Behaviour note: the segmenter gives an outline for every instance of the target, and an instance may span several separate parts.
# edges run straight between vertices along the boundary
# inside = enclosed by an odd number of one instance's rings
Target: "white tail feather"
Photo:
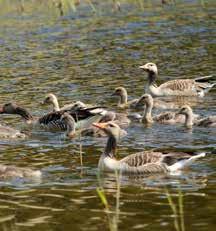
[[[102,115],[98,115],[100,114],[93,116],[89,118],[82,120],[81,120],[76,123],[76,127],[74,127],[78,130],[81,129],[85,129],[90,127],[92,124],[93,123],[99,122],[99,121],[102,117]]]
[[[206,156],[206,153],[200,153],[200,154],[193,156],[188,159],[183,160],[179,161],[176,163],[168,167],[168,170],[171,171],[171,172],[180,170],[193,163],[196,159],[201,158]]]

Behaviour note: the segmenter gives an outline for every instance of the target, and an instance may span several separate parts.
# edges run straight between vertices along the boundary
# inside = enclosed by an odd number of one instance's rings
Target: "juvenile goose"
[[[28,168],[24,168],[13,166],[11,166],[0,164],[0,179],[20,178],[40,178],[42,174],[41,171],[37,170],[33,170]]]
[[[49,113],[41,117],[33,117],[27,110],[22,107],[19,106],[14,103],[7,103],[0,107],[0,113],[3,114],[15,114],[19,115],[24,119],[27,124],[31,124],[35,126],[37,126],[48,129],[66,130],[67,129],[66,124],[63,123],[60,119],[63,113],[67,111],[63,110]],[[93,117],[98,114],[101,116],[105,111],[99,108],[95,107],[96,108],[80,109],[76,109],[68,111],[73,118],[77,121],[84,120],[90,117]],[[97,116],[96,118],[95,117],[96,121],[98,120]]]
[[[144,94],[141,98],[141,99],[146,105],[146,107],[144,111],[142,119],[141,119],[143,123],[152,124],[150,123],[156,122],[164,124],[168,124],[183,123],[184,121],[184,116],[174,112],[168,111],[169,112],[164,112],[160,114],[153,117],[152,117],[153,99],[151,95],[149,94]]]
[[[51,104],[53,107],[53,112],[64,110],[71,110],[79,108],[85,108],[86,106],[87,105],[80,101],[77,101],[73,103],[64,105],[64,106],[60,108],[57,97],[53,94],[51,93],[47,95],[46,96],[43,102],[41,103],[44,104]]]
[[[216,116],[211,116],[199,119],[200,120],[193,121],[193,119],[194,115],[191,107],[187,105],[186,105],[182,107],[178,113],[179,114],[185,115],[185,122],[184,124],[186,128],[192,128],[193,125],[197,126],[210,127],[216,127]]]
[[[156,64],[152,63],[148,63],[139,67],[148,73],[148,83],[146,87],[146,91],[155,97],[160,96],[196,96],[203,97],[216,83],[209,83],[208,80],[214,76],[208,76],[192,79],[182,79],[172,80],[158,86],[155,83],[156,80],[158,75],[158,70]]]
[[[197,159],[205,156],[205,153],[200,153],[202,154],[192,156],[187,153],[176,153],[172,152],[168,153],[148,151],[141,152],[130,155],[120,160],[116,160],[115,157],[117,145],[120,135],[121,131],[120,127],[116,124],[112,122],[108,122],[106,123],[94,123],[93,125],[98,128],[102,130],[107,134],[108,138],[107,144],[103,153],[100,158],[98,166],[100,170],[109,171],[114,171],[118,170],[124,173],[140,174],[149,173],[163,173],[174,172],[179,170],[185,167],[190,164]]]
[[[138,104],[139,99],[135,99],[130,101],[128,101],[128,97],[127,90],[123,87],[117,87],[112,95],[115,96],[119,96],[119,101],[117,105],[120,108],[125,109],[129,108],[134,109],[143,109],[144,105]]]

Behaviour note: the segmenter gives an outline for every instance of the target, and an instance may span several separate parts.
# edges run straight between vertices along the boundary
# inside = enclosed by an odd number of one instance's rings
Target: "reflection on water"
[[[58,97],[61,105],[76,100],[112,107],[117,103],[111,95],[115,87],[122,86],[127,88],[130,99],[141,96],[147,79],[145,74],[139,70],[138,66],[150,61],[157,63],[160,77],[158,83],[174,78],[191,78],[215,73],[213,38],[215,34],[214,21],[214,1],[208,1],[204,7],[195,1],[188,1],[183,4],[148,7],[143,11],[124,3],[120,12],[102,11],[94,15],[86,6],[77,11],[59,18],[57,13],[39,4],[34,14],[30,7],[21,14],[15,6],[12,11],[8,6],[0,16],[0,69],[1,103],[16,101],[29,109],[35,115],[41,115],[51,109],[47,107],[42,107],[40,103],[48,92],[54,92]],[[97,175],[97,162],[106,142],[104,138],[82,137],[84,167],[80,167],[79,140],[68,141],[62,133],[52,133],[40,130],[33,130],[29,139],[14,141],[0,140],[0,163],[32,168],[41,169],[43,176],[40,182],[17,179],[10,181],[0,181],[0,230],[72,230],[97,230],[108,229],[107,215],[95,189],[99,186]],[[127,130],[128,135],[121,140],[118,150],[118,158],[144,149],[192,151],[205,151],[209,153],[206,158],[198,161],[180,175],[160,175],[137,177],[121,176],[121,183],[119,223],[120,230],[174,230],[174,218],[172,210],[167,199],[167,189],[178,209],[178,190],[182,191],[185,223],[186,230],[214,230],[215,198],[215,170],[216,162],[213,154],[216,148],[216,129],[195,128],[190,133],[181,125],[172,126],[154,124],[148,128],[134,121]],[[189,99],[195,113],[203,115],[215,114],[216,110],[215,100],[216,91],[212,90],[204,99]],[[102,177],[101,182],[111,209],[115,209],[116,195],[116,181],[115,174],[106,174]],[[23,128],[23,124],[18,117],[1,115],[1,123],[6,123],[17,128]],[[178,98],[179,105],[185,104],[185,99]],[[162,110],[155,109],[153,113],[157,114]]]

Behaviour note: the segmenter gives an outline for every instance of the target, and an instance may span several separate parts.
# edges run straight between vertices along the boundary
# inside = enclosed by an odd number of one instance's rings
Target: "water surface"
[[[204,6],[197,1],[186,1],[175,6],[160,4],[149,6],[142,10],[138,7],[125,4],[120,12],[114,12],[108,7],[94,14],[89,7],[83,6],[75,12],[59,17],[58,11],[39,4],[36,8],[27,5],[24,13],[15,5],[12,10],[8,5],[5,11],[1,10],[0,23],[0,103],[15,101],[29,109],[35,115],[41,115],[51,109],[40,105],[46,93],[52,92],[57,95],[61,104],[76,100],[113,107],[116,100],[110,96],[116,86],[126,86],[131,99],[143,95],[146,76],[137,66],[150,61],[158,64],[161,82],[174,78],[191,78],[215,73],[215,1],[210,1]],[[33,167],[44,171],[41,182],[16,179],[9,181],[0,181],[0,230],[97,230],[108,229],[107,215],[95,189],[99,186],[97,175],[97,163],[106,141],[104,138],[82,137],[83,167],[80,166],[79,147],[79,140],[70,141],[64,138],[63,134],[40,131],[33,131],[31,137],[23,141],[14,141],[0,140],[0,163],[26,167]],[[121,178],[120,217],[119,230],[174,230],[174,217],[166,196],[167,188],[175,203],[178,204],[178,191],[182,191],[184,203],[185,230],[215,230],[215,173],[216,161],[213,154],[209,154],[206,158],[196,162],[189,170],[184,171],[182,175],[170,176],[155,175],[137,178],[125,177]],[[164,150],[193,151],[215,153],[216,129],[194,128],[191,134],[180,126],[154,125],[149,129],[135,122],[127,129],[128,135],[122,139],[118,151],[118,157],[123,157],[136,151],[153,149]],[[199,99],[194,107],[194,111],[203,115],[216,114],[216,91],[212,90],[204,99]],[[116,186],[115,174],[102,176],[101,183],[105,190],[111,211],[115,209]],[[20,129],[23,125],[18,117],[1,115],[1,123],[7,123]]]

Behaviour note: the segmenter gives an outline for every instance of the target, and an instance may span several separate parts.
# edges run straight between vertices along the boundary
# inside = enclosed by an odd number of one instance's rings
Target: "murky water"
[[[110,97],[113,89],[118,86],[126,86],[131,98],[139,96],[143,93],[146,75],[138,69],[139,65],[152,61],[158,63],[161,82],[174,78],[195,77],[215,73],[215,38],[215,1],[210,1],[203,7],[199,1],[187,1],[176,6],[166,5],[149,6],[143,11],[136,7],[128,4],[124,5],[121,12],[112,12],[110,8],[94,15],[89,8],[84,6],[76,12],[59,18],[58,13],[40,4],[35,8],[28,7],[21,14],[16,6],[10,11],[8,5],[5,11],[1,8],[0,27],[0,103],[14,101],[24,105],[36,115],[41,115],[51,109],[40,105],[46,93],[52,92],[58,95],[61,104],[78,99],[88,103],[95,103],[112,107],[116,99]],[[106,142],[104,138],[82,137],[83,167],[80,167],[79,140],[67,141],[62,134],[39,131],[33,131],[31,137],[23,141],[0,141],[0,163],[37,168],[43,170],[43,177],[41,181],[16,180],[0,182],[0,230],[109,230],[106,212],[95,190],[99,185],[97,174],[97,162]],[[194,128],[191,134],[180,126],[153,125],[150,129],[134,122],[127,130],[128,135],[122,139],[118,150],[119,158],[143,149],[168,149],[196,151],[206,151],[210,153],[206,158],[194,163],[192,167],[179,176],[148,176],[136,179],[125,177],[121,179],[119,226],[120,230],[176,230],[174,224],[175,219],[167,198],[167,189],[178,208],[178,191],[183,193],[183,207],[185,222],[185,230],[215,230],[215,174],[216,162],[214,154],[216,147],[216,129]],[[194,111],[203,115],[216,114],[216,91],[214,90],[194,107]],[[102,176],[101,183],[105,190],[111,211],[115,211],[116,186],[115,175]],[[18,117],[1,115],[1,123],[6,123],[21,129],[22,123]]]

